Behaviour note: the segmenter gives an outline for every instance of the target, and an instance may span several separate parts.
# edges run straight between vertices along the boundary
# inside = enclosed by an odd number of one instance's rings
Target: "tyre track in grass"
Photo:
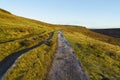
[[[48,39],[38,43],[38,44],[29,48],[27,48],[23,50],[13,53],[8,56],[0,62],[0,80],[3,80],[3,78],[6,73],[9,69],[10,68],[11,68],[20,56],[25,53],[31,50],[44,44],[48,42],[49,42],[50,38],[51,40],[54,34],[54,32],[52,32],[49,37]]]
[[[64,37],[62,33],[63,32],[58,31],[58,48],[56,52],[55,57],[52,64],[51,68],[47,76],[47,80],[89,80],[89,79],[83,68],[82,64],[78,61],[73,51],[73,50],[68,42]]]

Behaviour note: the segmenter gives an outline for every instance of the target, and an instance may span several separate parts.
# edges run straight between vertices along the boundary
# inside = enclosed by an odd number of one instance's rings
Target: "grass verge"
[[[56,32],[53,38],[53,39],[50,40],[50,44],[52,45],[43,44],[43,45],[32,50],[21,56],[17,62],[16,63],[14,67],[8,71],[7,76],[6,75],[5,80],[43,80],[45,79],[47,74],[52,61],[52,58],[55,52],[56,48],[56,43],[57,35]]]

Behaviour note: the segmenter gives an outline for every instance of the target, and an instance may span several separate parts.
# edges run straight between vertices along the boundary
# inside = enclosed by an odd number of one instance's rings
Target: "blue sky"
[[[0,8],[6,9],[14,14],[21,16],[30,18],[43,21],[45,22],[59,24],[64,24],[81,25],[85,26],[89,28],[120,28],[120,0],[0,0]]]

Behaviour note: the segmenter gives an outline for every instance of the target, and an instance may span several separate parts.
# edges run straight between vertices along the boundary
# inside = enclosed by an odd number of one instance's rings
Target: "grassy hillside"
[[[75,53],[78,58],[82,63],[85,68],[85,69],[88,73],[90,77],[90,80],[104,80],[108,79],[113,80],[119,80],[120,76],[120,48],[117,44],[117,42],[116,42],[113,44],[111,44],[105,40],[110,38],[114,41],[113,42],[117,39],[106,36],[98,34],[95,33],[88,30],[84,29],[86,28],[70,27],[64,27],[62,30],[64,34],[68,40],[71,44],[75,51]],[[87,36],[84,31],[88,31],[89,34]],[[93,33],[95,34],[93,35],[92,35]],[[114,45],[115,44],[117,45]]]
[[[50,41],[52,44],[50,46],[46,45],[45,44],[32,50],[28,52],[20,58],[16,64],[17,65],[10,70],[9,71],[7,74],[7,77],[6,75],[5,80],[42,80],[46,79],[46,76],[49,70],[49,68],[52,62],[53,56],[56,50],[56,43],[55,43],[57,35],[55,33],[55,35],[51,41]]]
[[[6,57],[7,56],[14,52],[16,52],[23,49],[27,48],[34,45],[43,40],[47,39],[49,35],[49,33],[54,31],[54,29],[49,26],[50,24],[49,25],[45,23],[29,19],[20,17],[14,15],[9,12],[2,9],[0,9],[0,48],[1,52],[0,61]],[[43,37],[38,37],[41,36]],[[25,44],[20,44],[23,43]]]
[[[51,39],[49,44],[43,45],[33,49],[23,54],[12,68],[8,71],[6,77],[5,75],[5,80],[34,80],[32,79],[39,80],[44,80],[46,77],[47,73],[49,70],[51,63],[53,59],[53,56],[57,47],[57,30],[61,30],[74,49],[76,55],[83,65],[90,77],[90,80],[103,80],[107,79],[114,80],[119,80],[120,78],[120,38],[116,38],[101,34],[93,32],[90,30],[84,27],[80,26],[60,25],[54,25],[34,20],[21,17],[14,15],[11,13],[2,9],[0,9],[0,56],[0,62],[4,60],[5,58],[13,53],[29,48],[36,45],[40,42],[46,40],[49,36],[51,32],[55,31],[55,36]]]
[[[26,49],[30,48],[45,40],[49,37],[51,32],[55,31],[55,28],[51,28],[51,26],[53,25],[49,24],[34,20],[21,17],[14,15],[11,13],[2,9],[0,9],[0,52],[0,62],[1,62],[8,56],[14,53],[21,52]],[[55,33],[55,34],[51,41],[50,42],[38,47],[31,50],[23,54],[16,63],[15,67],[11,68],[10,71],[7,72],[7,77],[6,75],[5,80],[26,79],[24,80],[30,79],[28,80],[38,79],[42,80],[45,78],[51,64],[53,54],[54,54],[56,49],[56,45],[57,33]]]
[[[49,27],[50,25],[49,23],[49,25],[45,23],[29,19],[20,17],[15,15],[13,15],[10,13],[4,10],[1,10],[0,8],[0,43],[13,40],[19,39],[27,37],[38,34],[43,34],[41,33],[53,31],[53,29]]]
[[[95,39],[98,40],[108,43],[120,46],[120,38],[116,38],[109,36],[98,33],[92,31],[82,26],[77,26],[63,25],[57,25],[57,28],[58,26],[60,30],[68,31],[72,33],[77,32],[79,33],[87,36]]]

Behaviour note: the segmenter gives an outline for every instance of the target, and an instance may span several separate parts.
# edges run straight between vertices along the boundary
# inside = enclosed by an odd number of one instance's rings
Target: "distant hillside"
[[[91,29],[92,31],[103,34],[114,37],[119,38],[120,38],[120,28],[116,28],[118,29]]]

